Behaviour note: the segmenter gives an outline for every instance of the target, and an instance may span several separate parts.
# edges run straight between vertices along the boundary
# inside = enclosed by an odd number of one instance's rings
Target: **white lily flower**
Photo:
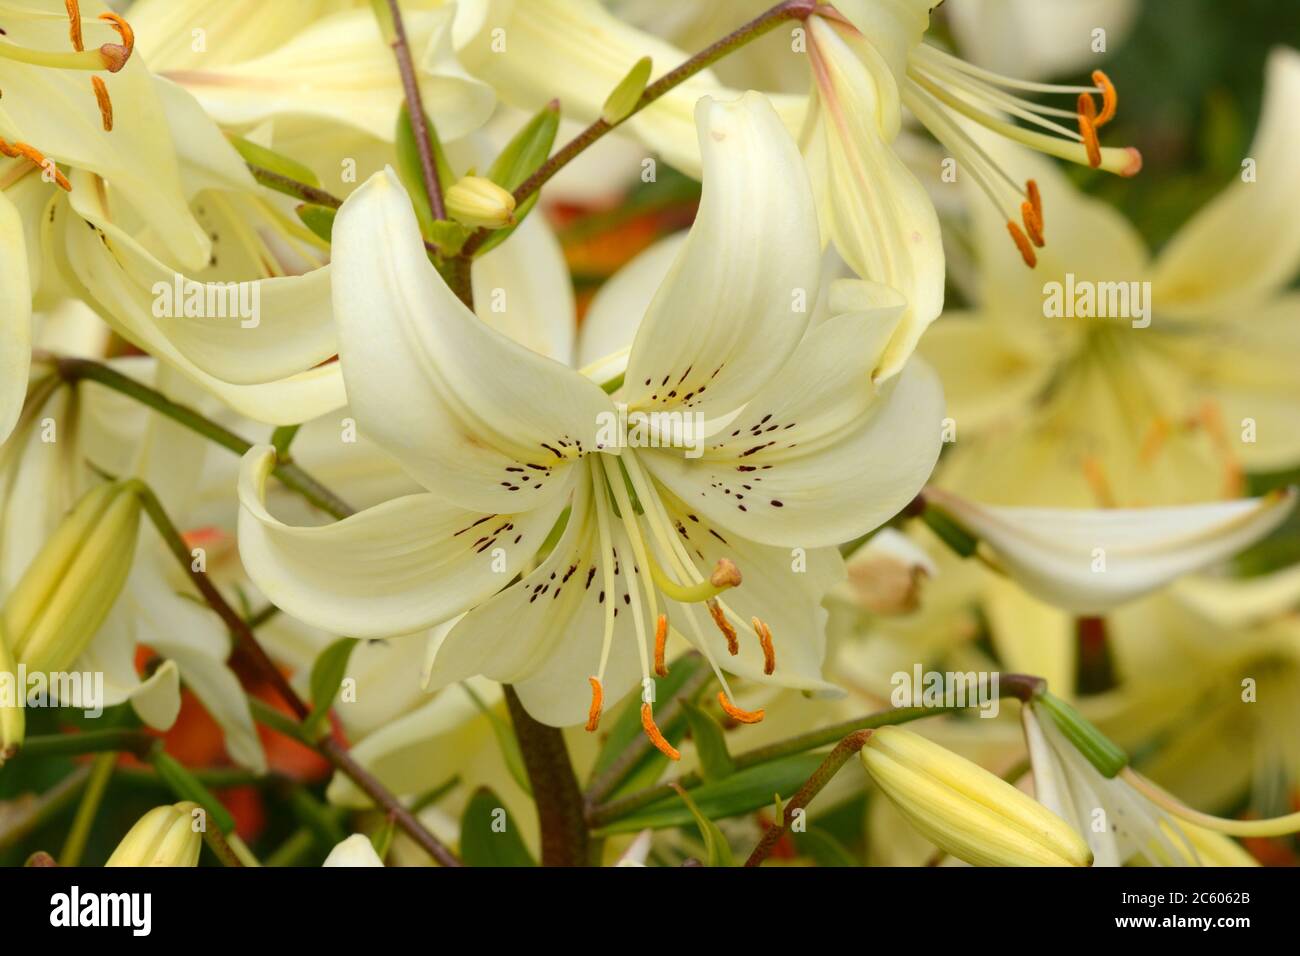
[[[732,103],[702,99],[697,114],[707,182],[699,217],[636,334],[619,388],[611,398],[593,380],[508,340],[467,311],[426,261],[411,204],[392,172],[376,176],[349,198],[335,226],[333,270],[340,353],[351,406],[361,429],[430,492],[396,499],[328,527],[291,528],[268,513],[261,494],[275,456],[265,447],[249,452],[241,481],[240,551],[252,579],[279,605],[307,622],[361,636],[413,632],[474,608],[446,637],[432,661],[432,686],[481,674],[513,684],[535,717],[558,726],[598,720],[601,698],[613,700],[650,675],[651,636],[668,637],[666,618],[715,663],[729,649],[732,673],[808,689],[828,690],[818,671],[823,651],[821,597],[843,571],[832,545],[880,524],[910,500],[937,456],[941,398],[927,370],[914,366],[880,390],[867,374],[902,311],[901,304],[837,316],[808,333],[805,304],[818,285],[819,245],[812,197],[796,147],[765,98],[752,93]],[[618,415],[615,398],[632,412],[673,412],[676,421],[655,433],[657,447],[628,447],[625,432],[601,433]],[[682,428],[706,422],[698,458],[687,457]],[[536,569],[529,565],[566,508],[560,537]],[[802,548],[807,571],[791,576],[791,548]],[[739,565],[748,586],[722,599]],[[771,634],[800,634],[774,652]],[[722,633],[708,627],[699,604],[706,602]],[[487,600],[520,572],[523,579]]]
[[[1221,835],[1170,816],[1120,776],[1104,777],[1058,727],[1052,715],[1042,712],[1038,703],[1027,703],[1020,712],[1033,772],[1035,793],[1039,802],[1072,825],[1089,844],[1096,866],[1122,866],[1135,860],[1159,866],[1254,865],[1237,844]]]
[[[370,839],[363,834],[353,834],[336,845],[322,864],[323,867],[383,867],[384,863],[377,853]]]
[[[1300,145],[1295,116],[1300,109],[1300,54],[1282,47],[1269,57],[1263,111],[1249,157],[1256,175],[1233,182],[1190,219],[1154,259],[1134,227],[1106,203],[1087,197],[1049,164],[1026,155],[999,157],[1015,175],[1037,180],[1060,238],[1041,251],[1037,270],[1030,274],[1000,251],[1005,224],[982,201],[974,205],[975,247],[981,251],[976,306],[968,313],[950,312],[928,330],[919,351],[940,370],[959,435],[940,471],[940,484],[981,500],[1001,504],[1126,506],[1182,503],[1242,495],[1245,471],[1279,471],[1300,462],[1300,431],[1293,426],[1300,388],[1294,369],[1300,358],[1300,296],[1287,288],[1300,266],[1300,220],[1288,213],[1300,203],[1300,182],[1288,172]]]
[[[4,0],[0,5],[5,34],[0,40],[0,187],[0,401],[0,441],[8,435],[16,419],[28,377],[31,335],[31,300],[42,287],[41,236],[46,208],[59,191],[73,188],[66,170],[79,170],[93,176],[102,199],[152,232],[177,262],[195,269],[210,258],[211,241],[188,207],[173,134],[156,80],[132,53],[132,28],[98,0],[68,3]]]
[[[1084,615],[1096,615],[1195,571],[1206,569],[1232,556],[1277,528],[1292,511],[1298,493],[1293,489],[1253,499],[1164,508],[1095,510],[999,507],[978,504],[942,490],[927,487],[925,498],[943,509],[978,539],[979,554],[992,566],[1006,572],[1032,594],[1060,608]]]
[[[58,442],[42,441],[39,419],[25,420],[0,452],[0,594],[9,594],[72,502],[96,481],[92,470],[146,480],[178,521],[184,521],[201,480],[209,446],[203,439],[124,396],[93,383],[81,383],[74,394],[57,392],[39,412],[54,421]],[[129,701],[140,718],[150,726],[165,731],[178,717],[182,679],[222,728],[228,754],[239,764],[261,772],[266,762],[242,687],[226,665],[231,640],[222,623],[191,596],[190,586],[150,525],[141,528],[133,566],[113,609],[69,670],[104,674],[103,703],[106,707]],[[202,395],[143,358],[117,361],[119,371],[154,383],[177,398],[198,404]],[[135,665],[138,645],[152,647],[163,663],[143,681]]]
[[[151,36],[142,49],[152,68],[191,92],[218,123],[244,129],[273,119],[278,125],[304,125],[303,119],[342,127],[391,144],[404,94],[392,50],[383,38],[370,3],[332,4],[335,9],[299,10],[287,18],[274,17],[263,32],[266,15],[261,5],[249,4],[244,12],[221,0],[189,0],[146,4],[132,17],[142,37]],[[455,59],[455,34],[463,38],[486,15],[487,0],[470,1],[417,10],[407,3],[403,18],[425,105],[444,140],[455,140],[483,125],[493,110],[496,96],[488,85],[468,75]],[[195,53],[191,43],[194,29],[204,30],[204,53]],[[237,26],[241,12],[247,20]]]

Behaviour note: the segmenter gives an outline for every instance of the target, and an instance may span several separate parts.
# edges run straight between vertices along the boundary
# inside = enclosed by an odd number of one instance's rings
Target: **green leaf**
[[[395,147],[398,175],[411,197],[421,231],[425,239],[436,243],[434,236],[436,230],[429,197],[425,184],[420,156],[407,105],[402,105],[397,122]],[[440,187],[444,193],[457,179],[446,158],[432,121],[426,113],[425,117]]]
[[[181,764],[165,752],[158,750],[151,757],[151,762],[158,775],[179,799],[192,801],[203,807],[208,816],[224,835],[233,832],[235,825],[233,817],[213,794]]]
[[[509,191],[514,191],[545,162],[549,156],[558,130],[559,118],[559,102],[552,101],[530,119],[501,151],[487,173],[487,178]]]
[[[694,787],[690,793],[700,810],[710,819],[720,819],[750,812],[769,805],[774,793],[794,794],[823,762],[825,753],[805,753],[738,770],[723,780]],[[601,836],[650,828],[658,829],[683,825],[691,821],[692,815],[679,799],[670,796],[637,810],[595,831],[595,835]]]
[[[672,784],[678,796],[687,808],[703,838],[706,850],[706,865],[713,867],[729,867],[734,865],[731,849],[725,837],[715,823],[702,813],[687,791],[676,784]]]
[[[354,638],[343,637],[331,644],[323,650],[314,662],[310,678],[310,687],[313,710],[303,722],[303,732],[309,737],[315,737],[320,729],[345,677],[349,658],[358,641]]]
[[[327,242],[332,242],[332,230],[337,213],[335,209],[308,203],[302,203],[297,206],[295,210],[299,218],[312,233]]]
[[[257,166],[315,188],[320,188],[319,179],[310,168],[286,156],[241,137],[227,133],[227,138],[245,162]]]
[[[684,711],[701,765],[700,773],[706,783],[723,779],[735,771],[735,765],[729,753],[723,728],[714,717],[694,703],[683,702]]]
[[[461,835],[460,850],[463,861],[471,867],[532,867],[536,864],[524,843],[514,822],[495,793],[488,788],[479,788],[472,796],[463,813],[460,826]]]
[[[602,107],[601,118],[604,122],[612,126],[617,125],[633,113],[646,87],[652,68],[652,59],[646,55],[636,62],[628,73],[608,96]]]
[[[460,685],[476,707],[488,720],[508,769],[512,776],[522,789],[531,796],[531,785],[523,759],[522,752],[512,726],[494,710],[490,708],[477,692],[467,683],[462,681]]]

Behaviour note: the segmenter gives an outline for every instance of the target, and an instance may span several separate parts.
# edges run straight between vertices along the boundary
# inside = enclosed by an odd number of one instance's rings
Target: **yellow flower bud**
[[[915,829],[944,851],[970,864],[986,866],[1088,866],[1093,857],[1085,841],[1064,821],[1019,790],[970,761],[910,731],[888,725],[875,731],[860,753],[864,768]]]
[[[19,685],[16,663],[8,645],[8,641],[2,616],[0,618],[0,681],[10,681],[12,693],[7,696],[0,687],[0,698],[11,697],[11,700],[0,699],[0,767],[17,752],[24,738],[25,728],[25,717],[22,698],[24,691]]]
[[[445,205],[450,216],[466,226],[499,229],[514,223],[515,200],[511,193],[489,179],[476,176],[465,176],[448,189],[445,196]]]
[[[3,619],[12,656],[30,672],[58,673],[72,664],[85,648],[110,611],[130,571],[140,520],[141,504],[130,483],[118,482],[95,487],[75,505],[30,565],[4,605]]]
[[[136,823],[119,844],[105,865],[109,867],[192,867],[197,865],[202,845],[202,829],[196,826],[198,804],[186,801],[152,809]]]

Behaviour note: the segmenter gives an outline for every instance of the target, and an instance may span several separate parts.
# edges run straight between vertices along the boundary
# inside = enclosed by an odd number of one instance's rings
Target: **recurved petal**
[[[812,329],[791,360],[696,459],[657,448],[637,452],[662,483],[721,528],[769,545],[815,547],[851,540],[884,522],[913,500],[932,471],[941,446],[943,399],[939,383],[927,366],[913,360],[902,373],[879,387],[872,383],[869,372],[896,324],[898,308],[840,315]]]
[[[474,513],[449,504],[431,494],[417,494],[391,500],[330,525],[294,528],[277,520],[265,507],[266,483],[276,459],[270,446],[255,446],[245,457],[239,483],[240,511],[238,527],[240,555],[249,577],[274,603],[299,619],[333,633],[376,638],[426,629],[467,609],[504,586],[540,547],[563,505],[563,497],[550,506],[521,514]]]
[[[1085,615],[1100,614],[1124,602],[1158,588],[1187,573],[1212,567],[1268,534],[1282,522],[1294,507],[1297,492],[1293,489],[1259,498],[1164,508],[1096,510],[1000,507],[979,504],[938,489],[927,488],[924,495],[976,536],[989,559],[1037,597],[1063,609]]]
[[[816,213],[807,174],[797,148],[766,98],[751,92],[730,103],[701,98],[696,115],[705,172],[703,197],[695,223],[637,331],[627,369],[625,395],[629,407],[662,407],[686,404],[709,417],[729,413],[751,398],[792,352],[805,330],[818,290],[820,251]]]
[[[431,690],[479,674],[514,686],[529,713],[543,723],[567,727],[587,719],[591,693],[588,677],[598,672],[607,602],[613,602],[615,613],[610,659],[603,681],[606,711],[641,678],[639,660],[650,634],[636,632],[628,588],[643,592],[643,570],[634,567],[631,548],[616,523],[611,529],[613,547],[619,555],[612,593],[607,593],[591,479],[585,472],[580,476],[566,530],[548,558],[524,579],[474,609],[452,628],[433,656],[427,685]]]
[[[335,318],[339,328],[340,356],[350,404],[362,432],[396,458],[414,479],[459,505],[481,511],[516,513],[555,500],[570,462],[597,449],[601,421],[614,407],[599,387],[575,371],[516,342],[480,321],[451,291],[427,259],[410,201],[392,169],[375,175],[345,202],[334,227],[332,274]]]
[[[31,290],[23,225],[13,204],[0,191],[0,443],[8,438],[21,411],[26,393],[31,352]]]
[[[1300,218],[1293,213],[1300,205],[1300,179],[1294,174],[1295,158],[1300,149],[1300,128],[1294,120],[1300,112],[1300,52],[1279,46],[1268,59],[1264,106],[1256,136],[1237,179],[1189,221],[1167,246],[1157,261],[1153,284],[1153,298],[1172,315],[1217,316],[1227,321],[1237,318],[1241,306],[1285,285],[1294,275],[1300,260]]]

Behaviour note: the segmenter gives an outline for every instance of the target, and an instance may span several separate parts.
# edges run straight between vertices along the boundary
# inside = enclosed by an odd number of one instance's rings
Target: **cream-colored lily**
[[[1096,615],[1194,571],[1207,569],[1229,558],[1276,529],[1293,510],[1298,492],[1291,488],[1261,498],[1164,508],[1091,510],[998,507],[979,504],[933,487],[925,492],[927,501],[941,508],[977,539],[976,553],[991,566],[1010,575],[1029,592],[1057,607],[1083,615]]]
[[[1215,865],[1251,865],[1245,852],[1225,837],[1172,818],[1121,777],[1104,777],[1062,732],[1050,714],[1040,712],[1040,705],[1033,702],[1022,707],[1022,720],[1034,777],[1036,799],[1068,822],[1087,840],[1097,866],[1122,866],[1136,858],[1153,866]]]
[[[144,479],[161,498],[172,515],[184,521],[202,484],[208,445],[197,436],[126,397],[92,383],[82,383],[74,393],[58,391],[24,420],[0,453],[0,594],[11,595],[71,503],[99,482],[96,472]],[[151,526],[142,527],[128,578],[110,613],[69,668],[73,671],[103,673],[105,707],[129,701],[144,723],[161,730],[170,727],[179,713],[182,679],[223,729],[228,753],[238,763],[256,770],[265,769],[265,760],[243,690],[225,662],[230,652],[230,637],[220,621],[192,597],[189,585]],[[119,360],[118,369],[193,404],[216,404],[146,359]],[[164,663],[144,680],[136,673],[136,651],[141,643],[153,649]],[[58,441],[42,440],[52,432]]]
[[[29,374],[31,302],[42,286],[40,236],[46,208],[60,190],[70,189],[69,170],[82,170],[97,177],[104,201],[132,216],[156,235],[175,261],[195,269],[210,258],[210,240],[189,209],[172,136],[156,80],[132,52],[133,39],[130,26],[98,0],[66,4],[48,0],[5,0],[0,6],[6,34],[0,38],[0,190],[0,440],[7,436],[17,417]]]
[[[321,126],[340,128],[391,144],[404,93],[391,48],[384,40],[370,2],[310,1],[304,9],[277,11],[269,16],[261,5],[207,0],[137,3],[133,16],[149,66],[191,92],[219,124],[244,130],[271,121],[277,128],[277,136],[321,135]],[[485,0],[453,4],[404,4],[404,24],[419,78],[423,103],[445,141],[459,138],[483,125],[491,113],[496,99],[490,86],[469,76],[457,63],[454,48],[484,22],[490,4]],[[196,31],[202,35],[202,50],[195,50]]]
[[[940,397],[924,368],[913,368],[879,391],[865,372],[885,341],[902,305],[839,315],[805,335],[808,300],[817,287],[819,247],[813,200],[795,146],[766,100],[754,93],[728,104],[704,99],[698,109],[707,185],[699,216],[627,353],[600,366],[623,379],[611,398],[592,379],[514,344],[473,317],[426,262],[408,198],[391,172],[376,177],[349,199],[335,226],[333,276],[343,372],[358,426],[431,492],[398,499],[328,527],[295,529],[276,520],[261,502],[273,455],[264,447],[248,454],[241,486],[240,550],[251,577],[276,603],[310,623],[363,636],[421,630],[476,605],[436,650],[430,680],[436,687],[480,673],[514,684],[533,715],[559,726],[598,719],[602,697],[611,701],[650,676],[653,637],[668,637],[668,620],[714,661],[743,676],[823,691],[820,597],[840,573],[839,557],[827,546],[877,525],[908,502],[935,458]],[[631,447],[614,400],[630,411],[674,414],[645,447]],[[683,432],[700,416],[701,456],[688,458]],[[558,539],[534,568],[543,541],[567,508]],[[791,574],[791,547],[803,548],[807,571]],[[771,636],[802,635],[774,652]],[[706,601],[722,632],[701,616]],[[737,565],[748,586],[721,596],[738,582]],[[487,600],[520,572],[523,580]],[[861,461],[880,462],[864,475]]]
[[[323,863],[322,867],[383,867],[384,863],[376,851],[370,839],[363,834],[353,834],[342,841],[333,848]]]
[[[1300,53],[1280,48],[1269,59],[1264,111],[1240,181],[1230,185],[1187,223],[1154,261],[1131,225],[1107,205],[1082,196],[1051,167],[1025,156],[1005,159],[1017,175],[1036,178],[1056,226],[1035,273],[1026,273],[1000,249],[1003,224],[979,203],[973,209],[981,267],[977,310],[951,314],[930,328],[920,348],[943,376],[957,436],[940,471],[939,484],[996,504],[1128,506],[1193,502],[1241,494],[1243,471],[1282,469],[1300,461],[1300,434],[1292,424],[1300,392],[1293,370],[1300,355],[1300,297],[1284,290],[1300,264],[1300,224],[1285,212],[1300,203],[1300,186],[1287,171],[1300,143],[1293,118],[1300,107]],[[1091,318],[1075,307],[1092,295]]]

